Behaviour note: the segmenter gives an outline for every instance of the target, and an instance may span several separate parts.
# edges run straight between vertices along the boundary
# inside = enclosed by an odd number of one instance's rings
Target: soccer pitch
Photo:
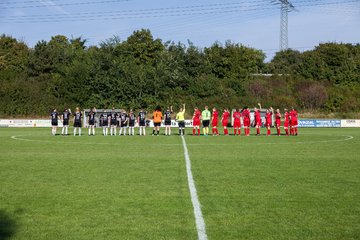
[[[51,129],[30,128],[26,129],[5,128],[0,130],[0,239],[87,239],[198,239],[193,207],[189,190],[183,143],[180,136],[151,136],[149,128],[146,136],[101,136],[99,128],[96,136],[51,136]],[[300,129],[298,137],[256,136],[185,136],[192,171],[205,225],[207,239],[360,239],[360,129]]]

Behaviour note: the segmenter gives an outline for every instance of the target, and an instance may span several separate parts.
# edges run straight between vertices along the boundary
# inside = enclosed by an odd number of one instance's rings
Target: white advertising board
[[[360,119],[344,119],[346,120],[341,120],[341,127],[347,128],[348,127],[360,127]]]

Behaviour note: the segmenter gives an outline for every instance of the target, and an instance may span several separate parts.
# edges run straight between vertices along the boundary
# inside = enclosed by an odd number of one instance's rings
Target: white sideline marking
[[[185,137],[181,136],[182,141],[184,150],[184,154],[185,158],[187,175],[188,181],[189,190],[190,190],[191,199],[194,210],[195,219],[198,236],[198,240],[207,240],[207,238],[204,219],[202,214],[201,207],[200,203],[198,199],[197,192],[191,169],[191,163],[186,144]]]

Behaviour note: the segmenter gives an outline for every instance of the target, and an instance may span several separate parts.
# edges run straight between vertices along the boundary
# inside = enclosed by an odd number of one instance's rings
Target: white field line
[[[350,135],[341,135],[341,137],[346,137],[341,139],[324,140],[314,141],[299,141],[295,142],[291,141],[287,142],[262,142],[252,143],[240,141],[236,144],[222,143],[207,143],[201,144],[203,143],[186,144],[193,146],[228,146],[237,145],[235,146],[242,145],[276,145],[299,144],[314,144],[318,143],[339,142],[346,141],[354,139],[354,137]],[[48,143],[63,144],[70,144],[93,145],[111,145],[115,146],[122,145],[133,146],[135,145],[124,144],[124,142],[122,141],[118,143],[100,142],[87,142],[65,141],[61,141],[43,140],[33,139],[23,138],[31,135],[21,135],[15,136],[15,135],[10,137],[11,139],[16,140],[34,142]],[[178,146],[184,144],[172,143],[158,143],[156,144],[148,144],[146,145],[167,146]],[[88,137],[84,135],[85,138]],[[293,137],[288,137],[291,138]]]
[[[205,224],[201,209],[201,207],[200,203],[198,199],[197,192],[191,169],[191,163],[186,144],[185,138],[181,135],[184,150],[184,154],[185,158],[187,175],[188,180],[188,184],[191,197],[192,204],[194,209],[194,213],[197,231],[199,240],[207,240],[207,238]]]

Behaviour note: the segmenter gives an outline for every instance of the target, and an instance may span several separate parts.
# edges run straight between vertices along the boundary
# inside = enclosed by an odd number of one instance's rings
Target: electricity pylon
[[[275,4],[280,4],[280,9],[281,13],[280,18],[280,40],[279,47],[280,51],[284,51],[284,50],[288,49],[288,12],[292,10],[294,10],[294,6],[287,0],[272,0],[271,2]]]

